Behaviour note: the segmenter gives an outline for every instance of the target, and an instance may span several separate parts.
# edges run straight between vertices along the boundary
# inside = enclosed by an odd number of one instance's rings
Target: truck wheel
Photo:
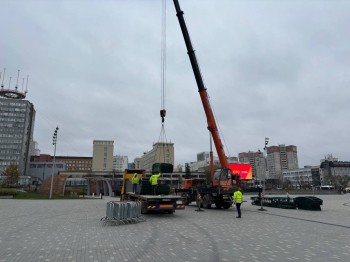
[[[228,209],[233,205],[230,203],[223,203],[223,207],[224,209]]]
[[[223,203],[221,201],[217,201],[214,203],[217,209],[221,209],[223,207]]]
[[[203,196],[203,208],[208,209],[212,208],[211,207],[211,203],[212,205],[211,200],[211,196],[208,194],[207,194]]]
[[[145,203],[142,203],[141,210],[141,214],[147,214],[148,213],[147,206]]]

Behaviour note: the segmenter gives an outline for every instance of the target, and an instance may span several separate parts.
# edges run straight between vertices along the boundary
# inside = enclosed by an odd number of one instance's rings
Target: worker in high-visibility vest
[[[155,196],[156,194],[156,188],[158,184],[158,179],[161,174],[159,173],[155,173],[150,177],[150,181],[152,188],[152,192]]]
[[[241,218],[241,210],[240,208],[243,201],[243,195],[240,188],[236,188],[238,189],[234,192],[233,198],[234,202],[235,203],[238,214],[237,218]]]
[[[139,184],[139,178],[136,172],[132,178],[133,193],[136,193],[138,184]]]

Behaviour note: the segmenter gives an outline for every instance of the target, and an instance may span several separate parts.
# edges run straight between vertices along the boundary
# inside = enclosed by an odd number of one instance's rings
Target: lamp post
[[[53,165],[51,181],[50,192],[50,199],[52,198],[53,182],[54,173],[55,167],[55,158],[56,150],[57,136],[58,128],[59,130],[58,126],[57,126],[54,132],[53,138],[54,152]]]
[[[261,205],[260,209],[257,210],[261,211],[267,211],[267,210],[263,208],[263,203],[265,191],[265,185],[266,173],[268,169],[267,168],[267,162],[266,164],[265,169],[266,171],[265,170],[265,175],[262,180],[261,178],[260,184],[261,182],[262,186],[261,199],[260,201]],[[266,153],[268,142],[269,142],[269,138],[265,137],[265,141],[264,150],[266,157],[266,161],[267,161],[267,151]]]

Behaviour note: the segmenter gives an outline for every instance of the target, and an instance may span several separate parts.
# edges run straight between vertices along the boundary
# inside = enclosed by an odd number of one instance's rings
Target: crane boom
[[[203,105],[207,120],[208,129],[212,136],[214,143],[219,159],[222,168],[228,168],[228,164],[226,155],[221,141],[213,112],[211,108],[207,91],[205,87],[201,72],[200,71],[196,56],[191,41],[184,18],[184,13],[181,9],[178,0],[173,0],[175,7],[180,26],[187,49],[189,57],[194,74],[197,83],[198,89],[199,94]]]

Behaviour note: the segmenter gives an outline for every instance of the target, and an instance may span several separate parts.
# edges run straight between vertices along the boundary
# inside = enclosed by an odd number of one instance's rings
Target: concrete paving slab
[[[0,262],[25,261],[68,261],[72,262],[85,261],[97,262],[108,261],[146,261],[190,261],[244,261],[350,261],[350,194],[343,195],[327,195],[317,196],[324,200],[322,211],[292,210],[269,208],[264,212],[256,210],[260,207],[251,205],[249,200],[250,196],[246,196],[248,201],[242,205],[242,218],[237,220],[235,208],[224,210],[213,209],[202,212],[196,212],[197,207],[193,205],[187,206],[185,210],[170,214],[154,214],[146,215],[146,222],[135,224],[115,226],[111,225],[103,226],[100,219],[106,215],[106,203],[114,198],[79,200],[24,200],[0,199]]]

